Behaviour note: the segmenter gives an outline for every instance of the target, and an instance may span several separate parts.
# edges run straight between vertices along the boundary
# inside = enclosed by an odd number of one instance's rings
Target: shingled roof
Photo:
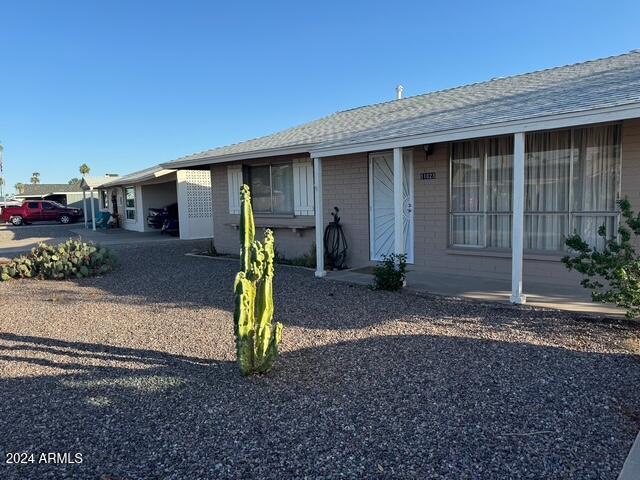
[[[173,168],[262,156],[308,152],[312,149],[343,145],[479,126],[635,104],[640,104],[640,51],[635,50],[626,54],[468,85],[344,111],[301,125],[263,137],[190,155],[161,165],[167,168]]]
[[[24,184],[21,192],[18,196],[39,196],[48,195],[54,193],[66,193],[81,192],[80,181],[72,184]]]

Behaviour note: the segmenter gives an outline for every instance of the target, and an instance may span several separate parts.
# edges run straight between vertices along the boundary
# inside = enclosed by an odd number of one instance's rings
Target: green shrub
[[[57,246],[41,243],[32,249],[30,254],[18,257],[0,267],[0,279],[4,281],[20,278],[55,279],[61,280],[73,277],[78,278],[93,276],[111,271],[116,266],[116,258],[108,249],[91,244],[71,239]]]
[[[374,270],[374,288],[377,289],[395,291],[400,290],[404,286],[406,275],[406,270],[407,266],[405,254],[391,254],[389,255],[384,255],[383,260]]]
[[[592,301],[596,302],[613,303],[625,309],[627,318],[631,319],[640,315],[640,257],[631,243],[631,232],[636,237],[640,235],[640,215],[635,216],[627,198],[617,201],[626,227],[622,222],[618,229],[618,236],[608,236],[604,225],[599,228],[598,234],[604,241],[604,247],[600,250],[592,247],[576,233],[569,237],[565,242],[574,255],[565,256],[562,261],[569,270],[575,270],[585,276],[580,285],[591,290]]]
[[[301,256],[288,259],[283,256],[283,255],[276,251],[276,257],[275,259],[276,263],[287,265],[297,266],[316,269],[316,246],[315,242],[313,242],[309,251]]]

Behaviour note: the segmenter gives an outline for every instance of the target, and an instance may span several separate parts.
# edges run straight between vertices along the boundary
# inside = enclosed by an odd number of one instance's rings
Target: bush
[[[569,270],[576,270],[586,277],[581,281],[581,285],[592,291],[591,295],[594,302],[613,303],[625,309],[627,318],[631,319],[640,315],[640,257],[631,244],[631,232],[637,237],[640,233],[640,215],[635,216],[629,202],[626,198],[618,201],[622,217],[626,226],[622,222],[618,229],[618,237],[607,237],[607,233],[604,225],[599,228],[598,234],[604,241],[604,246],[601,251],[591,246],[576,233],[568,238],[565,243],[575,255],[565,256],[562,260]]]
[[[405,254],[391,254],[389,255],[384,255],[383,260],[374,270],[374,288],[379,289],[393,291],[400,290],[404,286],[406,275],[406,268],[407,266]]]
[[[18,257],[0,267],[0,279],[4,281],[20,278],[55,279],[61,280],[73,277],[78,278],[93,276],[111,271],[116,266],[116,258],[109,250],[92,244],[71,239],[57,246],[41,243],[32,249],[30,254]]]

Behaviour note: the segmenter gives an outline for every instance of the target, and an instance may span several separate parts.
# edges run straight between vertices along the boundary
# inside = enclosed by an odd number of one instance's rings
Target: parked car
[[[58,221],[63,224],[68,224],[83,218],[84,214],[82,209],[70,208],[53,201],[24,201],[21,206],[8,206],[2,210],[2,220],[7,223],[10,223],[16,226],[41,221]]]
[[[165,223],[167,219],[178,221],[178,207],[177,203],[168,205],[162,208],[149,208],[149,212],[147,218],[147,222],[148,226],[157,229],[161,229]]]

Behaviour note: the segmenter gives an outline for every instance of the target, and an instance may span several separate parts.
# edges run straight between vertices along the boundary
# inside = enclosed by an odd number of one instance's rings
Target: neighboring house
[[[119,177],[106,180],[97,186],[100,200],[100,209],[119,215],[121,228],[140,232],[157,231],[147,224],[147,218],[150,208],[161,208],[174,204],[178,205],[178,218],[180,226],[180,238],[185,239],[210,238],[213,236],[213,225],[211,199],[211,177],[209,169],[176,170],[155,166],[150,168]]]
[[[89,222],[90,222],[94,231],[96,228],[96,212],[99,212],[102,208],[102,201],[99,194],[98,189],[99,186],[118,177],[118,175],[114,175],[100,176],[99,177],[87,176],[83,177],[80,183],[83,199],[83,206],[85,214],[84,219],[85,228],[87,228]]]
[[[239,190],[243,182],[251,186],[257,226],[275,228],[278,251],[289,258],[308,251],[315,240],[318,262],[316,276],[325,276],[322,233],[332,208],[338,205],[349,246],[348,263],[351,267],[369,265],[392,252],[407,254],[412,270],[512,278],[512,302],[523,303],[523,279],[575,284],[577,278],[561,265],[565,237],[576,230],[594,243],[598,226],[604,223],[613,235],[619,220],[615,200],[627,195],[635,208],[640,208],[640,51],[628,54],[510,77],[344,111],[272,135],[186,157],[161,165],[166,169],[211,168],[216,248],[221,252],[238,252]]]
[[[79,182],[72,184],[24,184],[22,191],[14,196],[14,199],[21,201],[30,200],[47,200],[54,201],[63,205],[75,208],[83,208],[83,191]]]

